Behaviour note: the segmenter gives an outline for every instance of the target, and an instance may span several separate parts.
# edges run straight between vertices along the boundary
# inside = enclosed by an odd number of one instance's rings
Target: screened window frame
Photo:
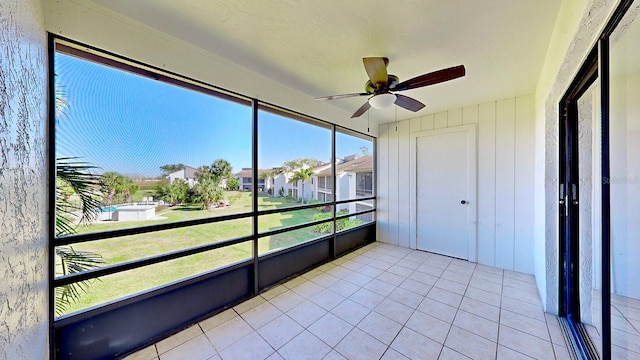
[[[259,216],[277,213],[284,213],[319,207],[319,203],[265,210],[258,210],[257,199],[258,178],[257,173],[258,149],[257,145],[258,127],[258,110],[265,110],[300,121],[331,130],[332,175],[331,179],[335,184],[335,154],[336,132],[351,133],[371,140],[375,155],[376,141],[374,137],[290,110],[211,85],[207,83],[152,66],[54,34],[49,34],[49,99],[55,99],[54,54],[59,52],[127,72],[251,107],[253,111],[252,188],[253,207],[249,212],[113,230],[60,236],[55,236],[55,211],[49,212],[49,305],[50,323],[81,315],[95,308],[125,300],[126,298],[107,301],[73,313],[55,317],[55,288],[62,286],[97,278],[192,255],[249,241],[254,242],[253,259],[254,265],[264,256],[290,249],[290,247],[275,250],[261,256],[256,249],[260,238],[328,222],[333,222],[333,232],[319,238],[336,237],[335,221],[345,217],[371,213],[375,221],[375,205],[371,210],[337,217],[335,211],[337,205],[355,200],[335,201],[335,192],[322,205],[331,205],[333,209],[332,217],[262,232],[258,231],[257,224]],[[253,233],[249,235],[187,248],[110,265],[79,273],[57,276],[55,267],[56,247],[101,240],[234,220],[245,218],[253,218]],[[52,180],[56,178],[55,125],[55,108],[49,105],[49,132],[48,139],[50,144],[49,159],[50,164],[49,175]],[[54,181],[49,184],[49,207],[55,209],[56,194]],[[376,196],[374,187],[373,197],[359,198],[358,201],[371,200],[375,203]],[[233,264],[213,269],[197,276],[237,265]],[[128,296],[142,296],[153,289],[148,289]],[[318,241],[314,239],[292,246],[294,247]],[[258,293],[258,285],[256,281],[254,293]],[[188,281],[192,276],[177,281]],[[375,156],[372,172],[375,174]],[[168,286],[174,283],[162,284],[160,287]],[[367,222],[359,227],[372,224]]]

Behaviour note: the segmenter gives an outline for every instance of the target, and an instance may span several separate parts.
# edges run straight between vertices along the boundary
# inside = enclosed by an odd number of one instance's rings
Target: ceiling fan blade
[[[367,100],[351,117],[351,118],[355,118],[360,116],[366,112],[371,106]]]
[[[332,100],[352,97],[363,96],[372,95],[368,93],[351,93],[349,94],[342,94],[315,98],[316,101]]]
[[[465,67],[462,65],[440,70],[419,76],[400,83],[390,90],[397,91],[402,91],[422,87],[447,81],[461,77],[465,75]]]
[[[420,110],[425,107],[425,105],[419,101],[414,99],[413,98],[398,94],[395,94],[396,96],[395,104],[401,107],[411,111],[416,112]]]
[[[378,57],[367,57],[362,59],[367,73],[370,79],[372,84],[378,88],[381,86],[386,87],[388,83],[388,77],[387,70],[388,58]]]

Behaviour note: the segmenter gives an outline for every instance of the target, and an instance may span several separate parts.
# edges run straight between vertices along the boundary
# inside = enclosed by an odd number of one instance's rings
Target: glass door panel
[[[640,23],[637,19],[639,5],[635,4],[611,36],[610,63],[610,178],[604,180],[609,182],[611,191],[610,201],[611,205],[611,341],[612,359],[640,359],[640,174]]]

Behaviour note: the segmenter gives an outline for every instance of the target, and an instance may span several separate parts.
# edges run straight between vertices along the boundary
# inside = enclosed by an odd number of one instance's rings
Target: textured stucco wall
[[[48,357],[47,272],[46,199],[46,78],[46,35],[42,15],[41,2],[37,0],[0,0],[0,359],[44,359]]]
[[[559,134],[558,103],[584,60],[596,42],[598,37],[619,1],[615,0],[565,0],[561,7],[536,92],[536,175],[535,188],[536,199],[535,224],[535,274],[538,287],[545,311],[557,313],[559,304],[558,297],[559,262],[558,249],[559,242],[558,233],[558,184]]]

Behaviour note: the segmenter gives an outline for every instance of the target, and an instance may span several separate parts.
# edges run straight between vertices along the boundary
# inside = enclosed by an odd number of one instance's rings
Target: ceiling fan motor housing
[[[365,85],[365,92],[372,94],[376,92],[377,89],[379,93],[381,89],[385,91],[382,92],[385,92],[390,89],[392,89],[399,83],[399,79],[397,76],[389,74],[388,77],[388,81],[387,86],[381,87],[379,88],[374,85],[371,81],[372,80],[368,80]]]

